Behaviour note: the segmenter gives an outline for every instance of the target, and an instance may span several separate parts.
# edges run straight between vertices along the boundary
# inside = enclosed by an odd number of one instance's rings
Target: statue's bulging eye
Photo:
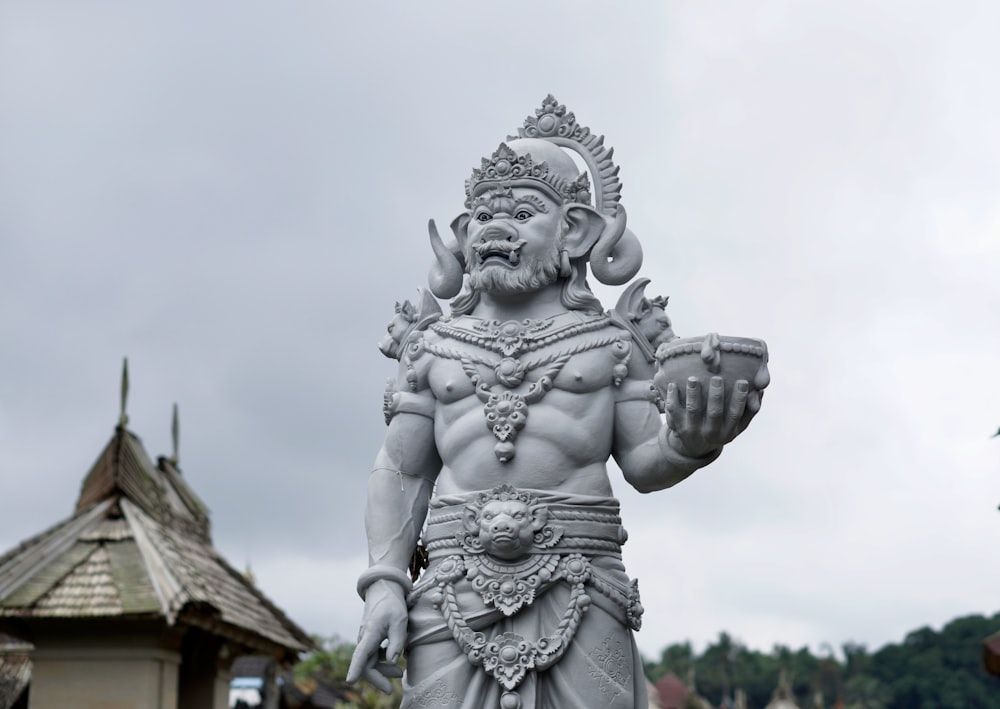
[[[489,213],[481,212],[476,216],[476,220],[482,223],[490,221],[493,217]]]
[[[532,217],[532,213],[526,210],[519,210],[515,215],[515,219],[522,222],[526,221]]]

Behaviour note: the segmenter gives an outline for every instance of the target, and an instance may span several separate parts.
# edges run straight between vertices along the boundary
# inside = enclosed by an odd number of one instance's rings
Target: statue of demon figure
[[[366,517],[370,565],[357,582],[365,613],[348,680],[364,678],[385,689],[403,650],[407,655],[403,707],[534,709],[602,706],[617,709],[647,706],[641,663],[632,637],[643,615],[637,584],[626,575],[620,552],[626,538],[606,466],[612,455],[628,483],[643,493],[669,488],[716,459],[757,413],[769,378],[765,343],[745,338],[676,338],[664,313],[665,298],[644,298],[645,278],[630,285],[615,310],[607,314],[587,284],[587,270],[602,283],[622,286],[637,274],[643,257],[638,240],[627,227],[617,167],[603,142],[550,95],[521,128],[475,168],[465,186],[465,210],[451,223],[454,241],[444,242],[432,221],[428,227],[436,262],[429,279],[431,294],[452,301],[448,317],[424,291],[419,306],[400,305],[381,350],[399,361],[399,373],[383,399],[388,430],[369,481]],[[566,151],[574,151],[588,168],[582,172]]]

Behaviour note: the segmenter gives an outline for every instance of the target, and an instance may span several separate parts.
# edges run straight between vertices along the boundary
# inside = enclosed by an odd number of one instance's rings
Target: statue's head
[[[658,345],[676,339],[670,318],[665,311],[668,301],[668,297],[656,296],[652,298],[644,298],[640,304],[638,316],[636,322],[639,330],[655,349]]]
[[[671,320],[665,311],[669,298],[664,296],[646,297],[645,288],[650,282],[648,278],[638,278],[624,290],[614,310],[634,333],[640,335],[649,345],[648,351],[650,358],[658,345],[676,339]]]
[[[621,284],[633,276],[641,264],[641,250],[635,237],[625,229],[625,214],[618,202],[620,187],[610,151],[603,148],[603,140],[575,123],[575,118],[550,96],[519,131],[520,138],[510,138],[487,157],[466,182],[465,210],[451,223],[456,243],[445,246],[431,224],[431,243],[439,262],[431,272],[431,291],[440,298],[452,298],[462,289],[464,275],[468,276],[462,295],[452,304],[453,311],[466,312],[476,304],[479,292],[507,295],[532,292],[563,280],[563,301],[567,307],[601,309],[585,282],[588,260],[595,277],[606,284]],[[563,148],[575,150],[598,178],[597,205],[593,207],[591,181]]]
[[[390,358],[399,359],[407,340],[412,333],[426,328],[441,316],[440,307],[435,299],[424,289],[420,288],[418,292],[418,301],[416,306],[408,300],[395,304],[395,314],[387,327],[387,334],[380,342],[378,346],[383,355]]]
[[[485,552],[500,559],[515,560],[527,554],[532,548],[536,533],[545,527],[547,520],[547,508],[540,504],[531,504],[521,499],[493,499],[486,503],[481,508],[467,507],[465,521],[466,530],[477,536]]]
[[[463,255],[471,289],[500,294],[531,292],[552,284],[560,277],[570,277],[570,260],[584,258],[604,230],[605,222],[590,205],[589,179],[559,147],[541,139],[519,139],[500,145],[466,183],[466,211],[459,218],[456,231],[464,246]]]

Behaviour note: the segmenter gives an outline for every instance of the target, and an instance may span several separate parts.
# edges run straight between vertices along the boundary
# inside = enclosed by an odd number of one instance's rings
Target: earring
[[[572,274],[571,266],[568,254],[566,250],[560,250],[560,259],[559,276],[563,278],[569,278]]]

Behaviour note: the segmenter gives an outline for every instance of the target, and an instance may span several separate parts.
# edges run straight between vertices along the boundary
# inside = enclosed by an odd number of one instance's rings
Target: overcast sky
[[[70,515],[84,475],[117,423],[121,357],[130,361],[129,422],[152,456],[170,453],[170,405],[181,406],[181,468],[212,511],[215,546],[239,569],[250,564],[261,588],[309,632],[354,638],[362,608],[353,586],[366,561],[362,508],[366,479],[382,436],[381,390],[396,368],[375,349],[398,299],[414,298],[431,262],[425,221],[447,224],[462,208],[464,179],[550,92],[616,149],[631,226],[643,243],[650,294],[668,294],[675,330],[685,336],[713,331],[764,338],[770,346],[772,382],[757,420],[715,463],[674,489],[644,497],[613,476],[630,536],[625,563],[640,582],[647,615],[637,641],[646,655],[686,638],[701,647],[724,629],[752,647],[898,642],[909,629],[1000,608],[1000,440],[990,438],[1000,424],[1000,43],[1000,5],[994,2],[769,2],[571,3],[73,2],[7,0],[0,13],[0,551]],[[610,308],[621,289],[599,291]]]

